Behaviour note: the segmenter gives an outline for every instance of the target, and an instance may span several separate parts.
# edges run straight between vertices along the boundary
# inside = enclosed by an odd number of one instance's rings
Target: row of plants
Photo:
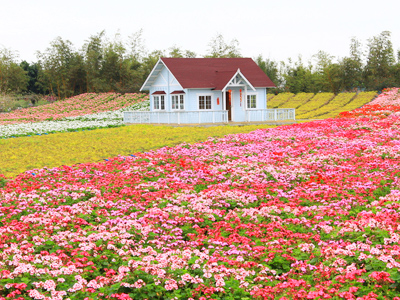
[[[313,96],[315,94],[309,93],[305,93],[301,94],[299,100],[296,99],[297,95],[278,107],[289,108],[291,107],[296,108],[296,117],[299,119],[321,119],[333,117],[336,117],[340,112],[352,110],[362,106],[372,101],[376,97],[377,93],[375,92],[362,92],[358,93],[342,93],[335,95],[332,93],[318,93]]]
[[[325,118],[334,117],[338,116],[341,112],[346,111],[351,111],[355,109],[359,108],[366,104],[370,104],[373,99],[378,95],[375,91],[371,91],[369,92],[363,92],[356,95],[349,103],[331,111],[319,116],[319,118]]]
[[[281,105],[278,106],[278,108],[293,108],[297,109],[298,108],[306,103],[316,95],[313,93],[298,93],[293,97],[289,99],[290,100],[286,102]]]
[[[301,117],[305,119],[304,114],[308,113],[312,114],[315,110],[316,111],[322,106],[328,103],[335,97],[335,93],[317,93],[311,100],[302,105],[297,109],[296,110],[296,117],[303,116]]]
[[[166,146],[173,146],[183,142],[192,143],[207,139],[207,137],[221,137],[225,135],[243,132],[249,132],[261,128],[270,128],[274,126],[267,125],[231,126],[201,127],[178,127],[143,125],[125,126],[115,128],[105,128],[97,130],[57,133],[49,135],[34,136],[0,140],[0,173],[9,176],[14,176],[30,169],[47,167],[49,168],[80,163],[95,162],[119,155],[127,155],[137,152],[144,152]],[[75,123],[80,124],[81,120]]]
[[[267,96],[267,107],[270,108],[278,108],[282,105],[286,103],[289,99],[295,96],[295,94],[286,92],[284,93],[280,93],[274,96],[269,94]]]
[[[0,196],[0,297],[7,299],[247,299],[399,299],[400,285],[400,230],[398,224],[400,217],[400,161],[399,157],[400,115],[392,112],[400,107],[365,106],[356,114],[343,115],[339,118],[302,123],[209,139],[200,143],[179,145],[127,156],[119,156],[100,162],[31,170],[12,178],[2,177]]]
[[[45,114],[50,119],[54,119],[56,120],[49,121],[22,123],[18,123],[6,125],[0,125],[0,139],[15,137],[49,134],[49,133],[77,131],[124,126],[123,117],[123,111],[145,111],[149,110],[150,103],[146,98],[140,102],[115,110],[109,111],[103,111],[92,114],[87,114],[69,117],[65,117],[58,119],[59,114]],[[109,110],[111,107],[106,106]]]
[[[7,113],[0,114],[0,125],[6,125],[22,123],[27,123],[57,120],[61,120],[68,117],[75,117],[84,115],[117,110],[129,107],[143,101],[148,100],[148,94],[132,93],[133,94],[104,93],[86,93],[61,101],[57,101],[53,103],[36,107],[33,107],[21,109]]]
[[[316,117],[320,118],[324,118],[323,116],[330,113],[334,110],[340,109],[346,105],[350,102],[356,97],[356,93],[341,93],[337,95],[333,99],[326,104],[320,107],[317,111],[306,113],[306,115],[310,115],[311,114]]]

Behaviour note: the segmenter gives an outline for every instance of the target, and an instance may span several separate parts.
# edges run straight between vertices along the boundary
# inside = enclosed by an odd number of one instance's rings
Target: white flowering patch
[[[61,120],[30,123],[26,123],[7,125],[0,125],[0,138],[7,138],[19,136],[34,135],[58,132],[73,131],[83,129],[92,129],[119,126],[124,126],[123,117],[123,111],[149,111],[150,101],[143,101],[143,102],[135,104],[131,106],[123,108],[119,110],[86,115],[74,117],[68,117]]]

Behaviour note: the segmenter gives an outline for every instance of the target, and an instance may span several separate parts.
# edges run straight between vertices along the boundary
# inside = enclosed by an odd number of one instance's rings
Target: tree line
[[[300,55],[296,62],[290,59],[286,62],[282,62],[278,63],[272,60],[264,59],[260,56],[255,59],[257,63],[279,88],[275,89],[275,92],[284,91],[295,93],[304,92],[332,92],[336,94],[340,92],[361,90],[366,91],[380,91],[385,88],[390,87],[400,87],[400,49],[395,53],[391,40],[391,34],[388,30],[381,33],[367,40],[365,47],[357,38],[353,37],[350,43],[349,56],[340,58],[335,61],[335,57],[324,51],[320,51],[312,57],[312,59],[305,64]]]
[[[160,57],[200,57],[195,52],[174,46],[166,50],[145,51],[141,30],[128,37],[128,41],[123,41],[118,33],[111,41],[103,31],[88,38],[80,49],[76,49],[72,43],[59,37],[52,41],[47,49],[37,53],[37,61],[32,63],[24,61],[18,63],[16,52],[5,48],[0,49],[0,93],[31,94],[53,95],[61,99],[88,92],[138,92],[143,83]],[[320,51],[305,64],[300,55],[297,60],[277,61],[259,55],[255,61],[277,86],[275,93],[286,91],[295,93],[304,92],[335,92],[358,90],[381,90],[387,87],[400,86],[400,50],[395,53],[391,40],[391,32],[385,31],[369,39],[365,46],[356,38],[351,38],[349,56],[337,59],[326,52]],[[227,43],[220,33],[210,41],[207,54],[201,57],[241,57],[239,42],[235,39]]]

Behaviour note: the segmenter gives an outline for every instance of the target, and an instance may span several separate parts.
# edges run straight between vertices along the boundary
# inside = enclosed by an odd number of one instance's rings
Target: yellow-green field
[[[372,91],[373,92],[347,93],[340,93],[336,95],[332,93],[318,93],[314,95],[313,93],[300,93],[296,94],[288,93],[282,93],[275,96],[273,95],[268,95],[267,106],[269,108],[296,108],[296,119],[322,119],[336,117],[339,113],[352,110],[360,107],[372,101],[376,96],[378,92]]]
[[[271,128],[275,126],[267,125],[232,126],[198,127],[177,127],[142,125],[132,125],[121,127],[77,132],[59,133],[43,136],[34,136],[0,140],[0,174],[11,177],[28,170],[46,167],[50,168],[65,165],[71,165],[81,163],[94,162],[120,155],[127,155],[139,152],[143,152],[167,146],[172,146],[183,142],[192,143],[205,140],[209,137],[220,137],[229,134],[250,132],[262,128]]]

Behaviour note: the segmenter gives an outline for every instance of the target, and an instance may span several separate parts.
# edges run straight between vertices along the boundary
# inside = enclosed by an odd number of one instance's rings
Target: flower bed
[[[0,297],[8,299],[244,299],[398,299],[400,280],[400,230],[398,224],[400,217],[400,116],[393,114],[383,117],[365,109],[357,115],[298,124],[228,136],[191,145],[183,144],[154,151],[112,158],[104,162],[29,171],[12,179],[0,179],[1,186]]]
[[[67,117],[72,117],[108,111],[118,110],[125,107],[128,107],[148,99],[147,94],[130,94],[102,93],[98,94],[94,93],[86,93],[64,100],[41,106],[22,109],[6,113],[0,114],[0,125],[6,125],[24,123],[38,122],[56,120],[61,120]]]
[[[205,140],[209,137],[221,137],[228,134],[249,132],[257,129],[275,127],[270,125],[226,126],[204,127],[179,127],[144,125],[124,126],[117,128],[105,128],[98,130],[59,133],[48,135],[25,137],[0,140],[0,173],[9,176],[15,176],[30,169],[47,167],[49,168],[85,162],[95,162],[119,155],[127,155],[137,152],[144,152],[166,146],[174,146],[183,142],[192,143]]]
[[[373,101],[369,104],[375,105],[388,106],[392,105],[393,106],[400,106],[400,88],[387,88],[389,89],[384,89],[380,95]]]
[[[7,125],[0,125],[0,138],[5,138],[35,135],[39,135],[58,132],[63,132],[112,127],[124,126],[123,117],[123,111],[132,110],[140,111],[149,110],[150,105],[149,100],[142,100],[142,101],[116,110],[108,111],[102,111],[92,114],[86,114],[68,117],[59,118],[61,114],[54,113],[51,118],[55,120],[53,121],[31,122],[27,123],[26,122]],[[102,106],[102,109],[110,109],[110,106]],[[99,108],[93,110],[97,112]],[[83,110],[82,113],[86,111],[88,110]],[[120,107],[117,104],[116,107]],[[51,115],[45,115],[48,117]],[[75,112],[80,112],[76,110]]]

